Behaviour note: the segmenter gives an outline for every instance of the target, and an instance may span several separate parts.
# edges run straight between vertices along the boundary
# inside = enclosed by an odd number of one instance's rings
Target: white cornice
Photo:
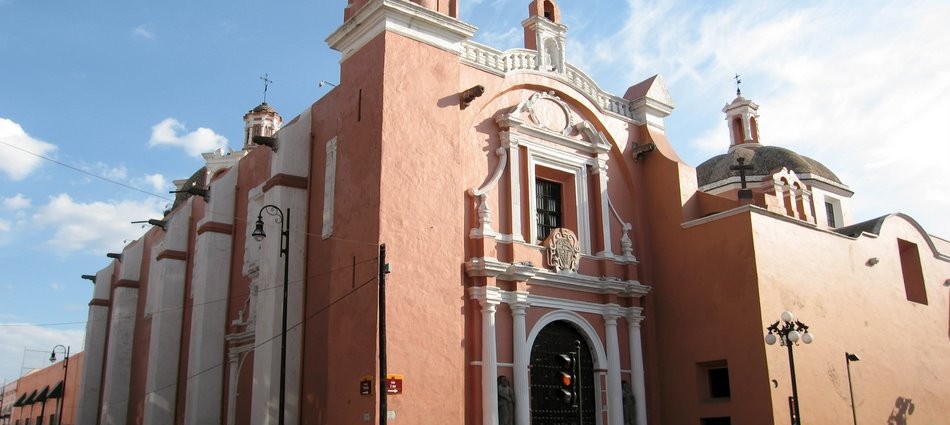
[[[500,280],[525,282],[532,284],[598,294],[615,294],[628,297],[641,297],[649,293],[651,288],[635,280],[625,280],[608,277],[599,277],[567,272],[556,273],[545,269],[536,267],[529,263],[507,263],[491,257],[473,258],[464,264],[467,275],[473,277],[492,277]]]
[[[496,304],[502,302],[509,304],[519,304],[531,307],[548,308],[558,310],[564,310],[582,313],[596,314],[618,318],[622,317],[626,320],[638,324],[644,319],[642,307],[624,307],[611,303],[604,304],[530,294],[524,292],[506,291],[496,287],[486,287],[471,287],[467,290],[471,299],[484,303]]]
[[[461,52],[462,42],[472,37],[477,28],[453,18],[404,0],[377,0],[367,4],[354,16],[348,20],[326,39],[329,46],[342,53],[341,63],[384,31],[390,31],[444,50],[457,54]]]

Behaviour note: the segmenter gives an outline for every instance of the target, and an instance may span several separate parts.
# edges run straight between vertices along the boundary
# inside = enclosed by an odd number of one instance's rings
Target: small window
[[[707,370],[708,374],[709,394],[710,398],[730,398],[730,389],[728,369],[727,367],[715,367]]]
[[[562,203],[562,184],[542,179],[536,179],[536,201],[537,223],[537,235],[540,241],[547,238],[551,231],[562,226],[562,216],[563,212]]]
[[[717,401],[728,400],[731,395],[728,366],[726,360],[719,360],[717,361],[707,362],[698,364],[697,373],[699,396],[701,400]]]
[[[830,202],[827,201],[824,203],[825,207],[827,220],[827,224],[829,228],[835,228],[839,226],[838,221],[836,218],[835,210],[835,206]]]
[[[702,418],[700,422],[701,425],[731,425],[731,421],[730,417],[714,417],[712,418]]]
[[[911,242],[900,239],[898,239],[898,243],[901,266],[907,300],[916,303],[927,305],[928,303],[926,291],[919,253],[917,245]]]

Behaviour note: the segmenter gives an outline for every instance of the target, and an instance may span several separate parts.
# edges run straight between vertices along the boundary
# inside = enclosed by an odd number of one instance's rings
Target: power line
[[[25,149],[0,140],[0,144],[2,144],[25,153],[45,160],[70,169],[89,176],[133,190],[142,193],[168,201],[173,201],[173,199],[160,195],[123,183],[76,167],[56,160],[48,157]]]

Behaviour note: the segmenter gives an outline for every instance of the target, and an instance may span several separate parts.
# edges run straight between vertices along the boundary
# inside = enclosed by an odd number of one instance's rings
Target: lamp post
[[[773,345],[778,341],[782,345],[787,347],[789,360],[792,389],[792,404],[791,421],[792,425],[801,425],[799,404],[793,352],[793,345],[797,345],[799,339],[806,344],[810,344],[813,340],[813,336],[808,331],[808,326],[796,319],[790,311],[786,311],[781,314],[781,320],[775,322],[766,328],[767,332],[765,340],[768,345]]]
[[[279,389],[279,402],[278,425],[284,425],[285,409],[286,352],[287,309],[288,291],[289,249],[289,225],[290,213],[288,208],[285,216],[279,207],[271,204],[263,206],[259,212],[254,231],[252,233],[252,237],[261,242],[266,235],[263,229],[263,223],[262,214],[265,212],[274,217],[275,223],[281,224],[281,235],[280,254],[284,259],[283,293],[282,310],[281,345],[280,378]]]
[[[68,367],[70,346],[56,345],[51,352],[50,361],[52,363],[56,361],[56,349],[62,349],[64,353],[64,359],[63,363],[64,371],[63,388],[60,397],[60,401],[57,416],[58,424],[62,425],[62,417],[63,407],[65,403],[65,397],[68,374]]]
[[[849,388],[854,425],[857,425],[856,413],[856,409],[854,399],[852,380],[851,373],[850,363],[856,361],[860,361],[860,358],[856,354],[845,352],[846,363],[849,383]]]

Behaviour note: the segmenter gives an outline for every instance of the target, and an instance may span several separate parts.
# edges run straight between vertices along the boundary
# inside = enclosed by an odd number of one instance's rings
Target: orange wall
[[[50,392],[64,377],[64,372],[68,372],[66,379],[66,387],[64,396],[63,413],[64,424],[75,424],[75,417],[83,366],[84,352],[69,355],[68,370],[64,371],[62,360],[52,364],[44,369],[35,370],[19,378],[16,385],[16,399],[3,401],[11,404],[23,394],[29,394],[36,390],[41,391],[49,385]],[[23,424],[28,417],[33,418],[30,423],[36,423],[36,418],[43,412],[44,424],[50,423],[50,416],[56,414],[58,399],[49,399],[44,403],[36,403],[32,405],[13,408],[9,422]],[[57,349],[57,358],[62,359],[63,352]]]

